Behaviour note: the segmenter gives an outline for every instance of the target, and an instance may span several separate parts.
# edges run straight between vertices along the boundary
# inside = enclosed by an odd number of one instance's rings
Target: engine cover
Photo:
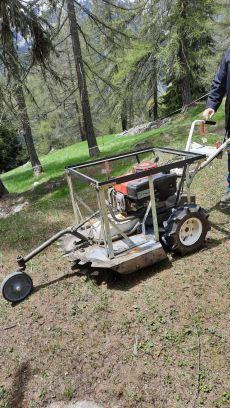
[[[169,197],[175,194],[176,190],[176,185],[177,175],[174,173],[166,174],[160,173],[153,176],[154,189],[155,197],[156,201],[165,201]],[[146,178],[139,179],[128,183],[127,188],[127,198],[135,201],[139,205],[146,201],[150,195],[148,177],[144,177]]]
[[[108,193],[109,201],[111,205],[122,213],[127,215],[129,212],[136,211],[142,207],[147,205],[150,195],[148,177],[143,177],[145,178],[138,179],[120,184],[108,189]],[[157,209],[165,206],[167,207],[166,201],[172,196],[176,194],[177,189],[176,180],[177,182],[177,177],[176,173],[172,173],[168,174],[159,173],[152,176],[154,187],[154,191]]]
[[[108,189],[108,195],[110,204],[124,215],[134,211],[135,212],[140,209],[147,206],[150,197],[149,182],[149,178],[145,176],[145,177],[122,183]],[[162,173],[158,173],[151,176],[153,181],[156,204],[156,208],[159,209],[166,206],[167,208],[166,200],[175,194],[177,190],[176,179],[177,181],[177,173],[172,173],[166,174]],[[139,163],[133,166],[132,173],[127,173],[130,174],[142,172],[151,168],[156,168],[159,158],[157,157],[154,162],[147,162]]]

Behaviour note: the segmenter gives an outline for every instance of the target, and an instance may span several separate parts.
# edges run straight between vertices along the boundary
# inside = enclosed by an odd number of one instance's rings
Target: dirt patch
[[[11,205],[15,204],[15,203],[19,196],[17,193],[8,193],[10,194],[5,194],[4,196],[0,198],[0,202],[2,206],[3,203],[11,204]]]
[[[29,203],[28,199],[18,195],[17,193],[13,193],[11,194],[7,194],[0,198],[0,218],[7,218],[20,211],[25,207],[29,205]]]

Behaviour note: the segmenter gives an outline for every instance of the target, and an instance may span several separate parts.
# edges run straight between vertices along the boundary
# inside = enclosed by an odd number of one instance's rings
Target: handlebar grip
[[[200,133],[203,138],[204,134],[204,122],[202,122],[204,121],[200,122]]]
[[[216,125],[216,121],[205,121],[205,124],[208,125]]]

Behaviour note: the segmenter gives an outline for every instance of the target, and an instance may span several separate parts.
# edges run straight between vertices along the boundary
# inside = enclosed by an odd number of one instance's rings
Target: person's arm
[[[228,48],[228,49],[220,67],[220,68],[214,80],[213,81],[211,91],[206,105],[206,109],[203,114],[204,115],[205,114],[206,118],[210,113],[210,119],[218,109],[226,92],[227,69],[227,61],[229,60],[230,54],[230,48]]]

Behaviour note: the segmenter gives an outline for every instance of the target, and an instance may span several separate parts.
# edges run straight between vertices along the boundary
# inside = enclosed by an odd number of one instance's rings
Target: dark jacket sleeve
[[[214,80],[213,81],[211,91],[209,97],[207,101],[206,108],[212,108],[216,112],[220,105],[224,96],[225,96],[226,92],[226,86],[228,67],[227,60],[228,62],[230,52],[230,48],[228,48],[227,52],[223,60],[219,70]]]

